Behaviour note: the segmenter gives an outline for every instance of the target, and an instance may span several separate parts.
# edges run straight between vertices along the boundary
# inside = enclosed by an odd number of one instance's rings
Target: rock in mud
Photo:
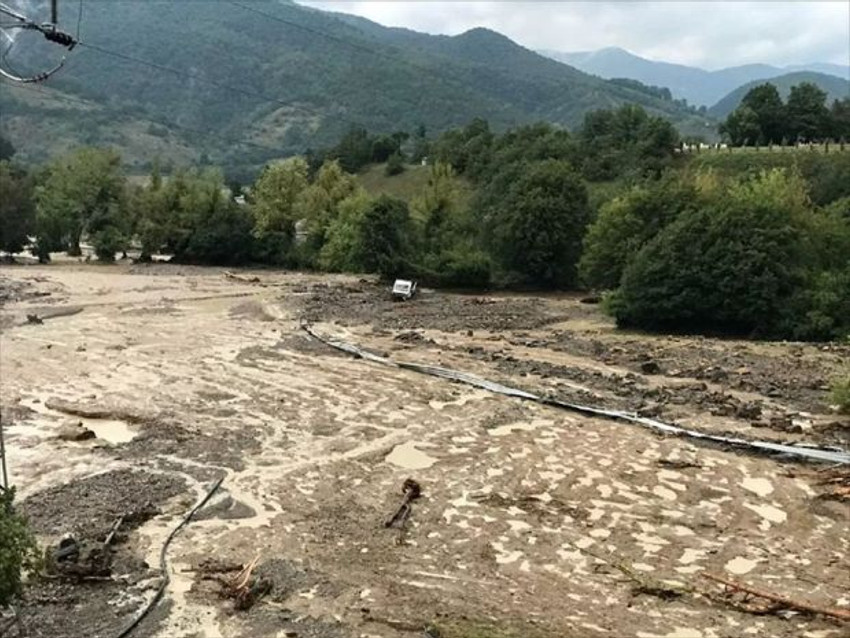
[[[642,373],[650,375],[656,375],[660,373],[661,369],[660,365],[656,362],[652,360],[642,362],[640,367]]]
[[[90,440],[96,438],[96,434],[91,430],[83,426],[81,422],[70,422],[60,427],[60,428],[57,434],[58,439],[66,441],[81,441]]]

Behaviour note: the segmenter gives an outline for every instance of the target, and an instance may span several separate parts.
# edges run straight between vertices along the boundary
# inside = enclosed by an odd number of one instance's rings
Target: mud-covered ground
[[[61,577],[31,583],[19,611],[30,637],[113,638],[157,590],[162,542],[214,480],[224,476],[222,488],[168,548],[170,582],[163,599],[132,635],[172,637],[551,637],[725,638],[755,636],[823,638],[848,635],[848,624],[785,610],[756,614],[700,575],[708,572],[821,606],[850,611],[850,507],[840,470],[665,437],[631,425],[592,418],[349,357],[309,338],[299,325],[307,320],[321,333],[400,360],[439,364],[568,401],[633,410],[700,430],[795,443],[850,447],[850,422],[831,412],[825,388],[850,355],[848,347],[639,335],[617,331],[596,307],[562,295],[448,294],[425,290],[411,302],[395,304],[373,279],[257,271],[236,279],[210,267],[60,265],[4,267],[0,279],[0,399],[11,473],[21,503],[42,543],[54,546],[65,535],[96,546],[123,520],[111,544],[111,575],[82,581]],[[237,611],[220,584],[256,559],[253,576],[270,589],[250,610]],[[423,487],[403,531],[382,525],[399,505],[407,477]]]

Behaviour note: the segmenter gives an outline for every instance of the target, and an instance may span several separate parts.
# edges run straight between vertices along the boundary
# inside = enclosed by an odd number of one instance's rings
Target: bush
[[[426,260],[425,268],[421,269],[420,276],[425,282],[438,286],[454,288],[485,288],[490,284],[491,274],[491,265],[489,257],[483,252],[470,245],[460,244]]]
[[[505,269],[518,274],[528,283],[550,287],[569,287],[577,283],[576,267],[581,251],[581,242],[589,217],[588,195],[584,183],[568,162],[553,160],[519,164],[508,168],[492,182],[484,204],[493,248]]]
[[[22,573],[37,571],[40,565],[40,555],[34,538],[24,518],[13,508],[14,488],[7,491],[0,490],[0,608],[7,607],[22,591]]]
[[[850,414],[850,371],[846,375],[838,379],[833,383],[831,395],[831,399],[834,404],[838,406],[840,412],[844,414]]]
[[[388,176],[395,176],[403,173],[405,169],[404,160],[402,156],[399,152],[395,152],[389,156],[385,169],[385,174]]]
[[[118,229],[112,226],[108,226],[93,235],[91,239],[96,256],[100,261],[109,263],[115,261],[115,254],[120,251],[125,247],[125,239]]]
[[[613,289],[618,286],[624,269],[640,248],[670,222],[685,210],[693,208],[697,203],[697,191],[687,183],[673,179],[669,179],[656,183],[637,186],[623,196],[614,199],[603,205],[596,220],[589,227],[583,242],[583,252],[579,263],[580,279],[585,285],[601,289]]]
[[[679,217],[644,246],[624,271],[622,285],[610,304],[619,325],[677,332],[717,332],[758,336],[788,336],[787,318],[792,298],[804,282],[804,242],[807,231],[807,201],[802,181],[781,171],[762,174],[758,179],[732,187],[714,204]]]

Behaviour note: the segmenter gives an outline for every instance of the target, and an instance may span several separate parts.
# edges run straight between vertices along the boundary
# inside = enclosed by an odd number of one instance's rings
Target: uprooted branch
[[[414,480],[409,478],[404,481],[402,488],[403,497],[401,503],[393,515],[386,519],[384,523],[384,528],[390,528],[395,527],[399,529],[399,542],[403,542],[403,536],[406,524],[411,512],[411,502],[421,496],[421,486]]]
[[[707,572],[699,574],[704,578],[724,585],[726,591],[742,593],[769,601],[781,608],[828,616],[839,620],[850,621],[850,611],[823,607],[808,602],[794,599],[767,591],[759,589]]]
[[[232,578],[228,580],[219,580],[223,587],[221,592],[224,597],[233,599],[235,610],[246,610],[253,606],[256,602],[271,590],[271,582],[262,577],[252,577],[259,561],[259,556],[257,556]]]

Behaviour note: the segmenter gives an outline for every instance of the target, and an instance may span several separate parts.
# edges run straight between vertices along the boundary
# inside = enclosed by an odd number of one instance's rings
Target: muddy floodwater
[[[424,290],[410,302],[392,303],[388,288],[369,278],[257,270],[237,272],[163,264],[102,266],[64,263],[47,266],[8,266],[0,270],[0,398],[11,481],[41,543],[53,547],[67,534],[82,542],[101,543],[120,518],[109,577],[94,579],[53,578],[31,582],[18,612],[30,638],[113,638],[151,598],[160,584],[159,553],[168,534],[218,477],[223,485],[167,549],[170,581],[160,602],[131,635],[162,638],[445,637],[827,638],[849,636],[850,624],[829,616],[769,607],[725,592],[706,573],[832,610],[850,612],[850,476],[845,468],[761,454],[656,433],[633,425],[577,414],[346,355],[308,336],[301,324],[379,355],[456,369],[562,401],[626,410],[700,431],[793,444],[850,450],[850,423],[831,409],[826,388],[850,357],[847,345],[771,343],[678,336],[650,336],[618,331],[599,308],[570,295],[454,294]],[[225,595],[229,580],[246,564],[265,589],[246,610]],[[406,478],[422,487],[400,525],[384,526],[402,502]]]

